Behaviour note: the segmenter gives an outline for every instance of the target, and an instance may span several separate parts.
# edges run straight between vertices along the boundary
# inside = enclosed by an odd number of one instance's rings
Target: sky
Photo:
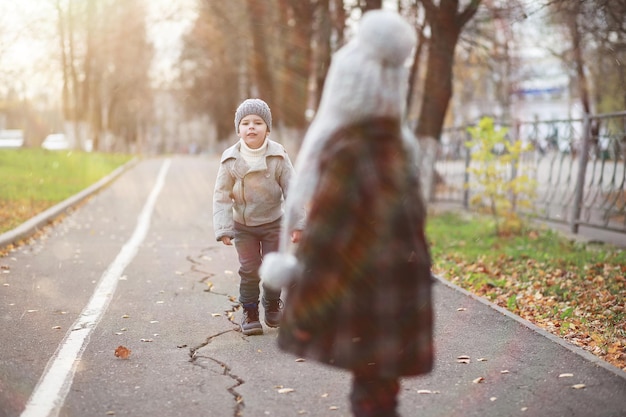
[[[52,11],[45,2],[32,0],[0,0],[0,87],[10,87],[19,92],[30,90],[40,89],[50,81],[46,75],[46,65],[50,67],[50,31],[54,28],[45,22],[49,21],[48,17]]]
[[[57,92],[53,91],[51,86],[60,84],[54,80],[60,80],[60,61],[57,55],[57,50],[56,13],[50,0],[0,0],[0,95],[10,88],[22,96],[33,98],[58,97]],[[180,51],[182,35],[189,27],[195,17],[195,0],[147,0],[149,11],[146,17],[149,38],[155,47],[156,57],[151,73],[155,84],[171,81],[176,74],[174,64]]]
[[[176,70],[173,64],[177,61],[182,45],[182,37],[189,28],[196,16],[195,4],[197,0],[149,0],[150,10],[147,17],[148,25],[148,36],[152,41],[155,48],[156,55],[152,72],[153,79],[156,84],[160,82],[169,82],[177,75]]]

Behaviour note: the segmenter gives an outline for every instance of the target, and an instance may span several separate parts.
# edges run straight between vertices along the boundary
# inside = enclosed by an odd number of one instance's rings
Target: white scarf
[[[268,144],[267,137],[261,146],[257,149],[253,149],[248,146],[243,139],[240,139],[240,153],[249,166],[254,166],[258,162],[264,158]]]

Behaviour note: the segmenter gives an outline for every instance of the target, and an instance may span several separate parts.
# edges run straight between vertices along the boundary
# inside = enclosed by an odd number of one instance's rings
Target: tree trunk
[[[253,45],[252,52],[252,66],[253,70],[259,97],[261,98],[272,106],[274,102],[274,89],[271,74],[268,63],[268,38],[265,30],[267,23],[266,1],[247,0],[249,13],[248,13]]]
[[[415,93],[416,80],[420,79],[419,78],[420,66],[419,66],[421,58],[424,45],[427,41],[427,38],[424,33],[424,26],[422,25],[419,30],[417,43],[409,76],[407,96],[406,97],[406,107],[405,111],[407,116],[411,114],[413,101],[413,97]]]
[[[314,109],[318,108],[325,82],[325,80],[331,60],[331,50],[332,22],[330,15],[330,5],[329,0],[321,0],[318,4],[317,46],[315,64],[315,95],[312,101]]]
[[[308,101],[308,85],[312,67],[312,24],[314,17],[315,5],[301,0],[280,0],[279,5],[282,11],[283,25],[288,29],[285,34],[287,46],[284,51],[284,66],[278,74],[278,78],[281,83],[281,109],[284,117],[283,121],[286,127],[303,128],[308,124],[305,117]]]
[[[591,111],[588,82],[584,69],[584,60],[582,52],[581,38],[582,36],[577,20],[581,15],[580,10],[577,10],[571,14],[568,24],[568,28],[570,33],[572,44],[574,63],[578,81],[578,85],[581,102],[585,114],[590,114]],[[577,4],[573,2],[572,5]]]
[[[68,61],[67,52],[65,47],[66,29],[66,22],[65,15],[59,0],[56,3],[56,8],[58,16],[58,26],[61,61],[63,82],[62,91],[62,97],[63,117],[67,119],[71,118],[71,109],[69,87]]]
[[[440,0],[437,7],[432,0],[420,0],[424,8],[426,21],[430,27],[431,34],[428,52],[428,57],[422,104],[416,130],[416,135],[419,141],[422,155],[420,165],[422,176],[424,195],[426,201],[432,201],[435,185],[435,165],[440,137],[449,102],[452,96],[452,83],[455,47],[462,29],[467,22],[474,16],[482,0],[472,0],[465,9],[459,12],[459,0]]]
[[[440,0],[439,6],[435,6],[433,0],[420,0],[424,7],[426,20],[430,27],[431,33],[428,55],[427,69],[424,87],[423,101],[416,131],[418,138],[427,137],[433,138],[438,141],[440,137],[449,102],[452,96],[452,83],[455,48],[461,31],[464,26],[475,14],[482,0],[472,0],[464,10],[458,12],[459,0]]]

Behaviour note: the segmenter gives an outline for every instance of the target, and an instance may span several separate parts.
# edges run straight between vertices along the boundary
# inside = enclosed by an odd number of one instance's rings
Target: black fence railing
[[[524,173],[529,174],[537,181],[537,196],[532,210],[524,209],[525,214],[550,221],[569,224],[572,232],[577,233],[580,225],[626,233],[626,111],[608,114],[592,115],[579,119],[521,122],[513,126],[507,126],[509,139],[532,144],[534,149],[522,155],[518,166],[510,166],[511,177]],[[471,179],[467,170],[471,163],[471,150],[464,145],[470,138],[466,127],[445,130],[442,135],[436,166],[437,176],[434,200],[460,203],[468,209],[472,194],[478,191],[470,189]]]

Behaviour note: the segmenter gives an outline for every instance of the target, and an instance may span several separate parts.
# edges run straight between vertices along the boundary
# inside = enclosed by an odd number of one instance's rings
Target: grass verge
[[[427,228],[434,262],[433,271],[443,278],[510,311],[556,335],[587,350],[617,367],[626,371],[626,251],[607,245],[591,245],[573,242],[547,228],[529,227],[521,235],[502,238],[495,237],[492,219],[479,216],[470,216],[450,212],[430,216]]]
[[[49,151],[41,149],[6,149],[0,151],[0,216],[0,234],[12,229],[26,220],[88,187],[130,160],[133,156],[117,154],[88,153],[72,151]]]

